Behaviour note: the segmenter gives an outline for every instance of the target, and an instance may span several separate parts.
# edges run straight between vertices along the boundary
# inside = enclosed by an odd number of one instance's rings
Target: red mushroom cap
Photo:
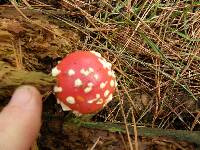
[[[59,102],[64,110],[71,110],[77,114],[87,114],[94,113],[102,109],[108,102],[112,100],[113,94],[117,85],[115,75],[111,68],[111,64],[104,59],[101,54],[94,51],[77,51],[70,54],[63,59],[52,71],[52,76],[56,76],[57,84],[54,88],[54,92],[55,92],[58,99],[58,104]]]

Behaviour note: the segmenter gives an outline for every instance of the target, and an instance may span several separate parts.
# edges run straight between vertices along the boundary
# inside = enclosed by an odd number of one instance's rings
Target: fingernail
[[[10,104],[15,105],[25,105],[31,102],[36,99],[41,99],[41,96],[39,92],[35,87],[29,86],[22,86],[18,88],[17,88],[14,93],[11,99],[11,100]]]

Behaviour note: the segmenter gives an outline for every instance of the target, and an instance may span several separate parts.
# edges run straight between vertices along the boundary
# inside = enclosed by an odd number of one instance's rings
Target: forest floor
[[[8,102],[12,92],[18,86],[24,84],[33,84],[43,93],[43,122],[39,137],[32,149],[51,150],[114,150],[142,149],[146,150],[150,149],[167,150],[190,150],[199,148],[200,142],[191,136],[200,137],[200,110],[200,32],[200,2],[193,0],[189,1],[181,0],[174,1],[130,0],[57,0],[35,0],[31,1],[25,0],[14,2],[0,1],[0,99],[0,109],[2,109]],[[112,101],[101,111],[97,114],[88,122],[105,123],[102,127],[96,128],[92,123],[92,127],[84,125],[76,126],[67,120],[71,117],[70,112],[63,112],[60,106],[56,102],[55,96],[52,92],[54,81],[50,76],[52,68],[66,55],[77,50],[94,50],[100,53],[107,60],[113,64],[113,69],[117,76],[118,87]],[[188,130],[188,134],[172,134],[179,130],[184,132]],[[111,129],[105,129],[106,123],[110,123]],[[125,127],[124,132],[120,132],[120,126]],[[155,128],[155,133],[149,132]],[[131,126],[135,130],[129,130]],[[144,131],[142,127],[148,128]]]

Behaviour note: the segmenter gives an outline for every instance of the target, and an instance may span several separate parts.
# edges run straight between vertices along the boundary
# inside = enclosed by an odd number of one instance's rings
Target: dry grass
[[[108,116],[107,120],[114,121],[122,121],[121,108],[117,101],[122,101],[128,123],[132,123],[132,115],[130,110],[133,110],[136,117],[136,123],[148,126],[154,126],[162,128],[175,128],[190,129],[199,123],[198,118],[192,126],[192,124],[198,111],[197,103],[200,95],[199,89],[200,87],[200,71],[199,67],[200,55],[199,49],[200,45],[200,21],[199,2],[191,1],[162,2],[162,1],[116,1],[86,1],[76,0],[72,1],[62,0],[60,3],[66,10],[74,12],[67,17],[77,18],[72,21],[73,26],[83,33],[83,44],[79,48],[96,50],[113,63],[113,68],[116,72],[119,84],[118,89],[119,93],[115,96],[114,100],[108,109]]]

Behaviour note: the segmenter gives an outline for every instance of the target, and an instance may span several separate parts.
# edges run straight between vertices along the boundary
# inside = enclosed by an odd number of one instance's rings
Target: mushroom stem
[[[2,61],[0,61],[0,69],[1,67],[0,74],[0,100],[3,99],[10,97],[13,92],[18,86],[26,84],[32,85],[36,87],[40,90],[41,93],[44,93],[52,89],[52,88],[55,83],[54,78],[50,75],[45,74],[41,72],[36,72],[32,71],[30,72],[18,69],[13,67]]]
[[[66,116],[65,115],[65,120],[71,120],[72,118],[76,118],[74,119],[79,120],[85,122],[90,122],[92,118],[95,114],[86,114],[78,116],[78,115],[73,112],[68,112]]]

